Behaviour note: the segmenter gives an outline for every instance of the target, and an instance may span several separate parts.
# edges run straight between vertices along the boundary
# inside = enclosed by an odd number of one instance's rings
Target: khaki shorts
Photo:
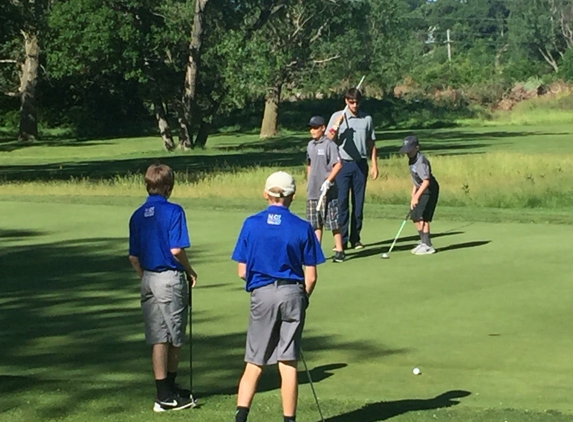
[[[261,365],[270,365],[275,364],[279,361],[297,361],[299,356],[307,306],[308,306],[308,299],[303,283],[282,284],[279,280],[275,283],[255,289],[251,294],[251,308],[245,356],[245,362]]]
[[[188,316],[189,298],[188,284],[184,273],[170,270],[162,272],[154,272],[144,271],[141,288],[141,303],[145,324],[145,337],[148,344],[170,343],[176,347],[183,346]]]

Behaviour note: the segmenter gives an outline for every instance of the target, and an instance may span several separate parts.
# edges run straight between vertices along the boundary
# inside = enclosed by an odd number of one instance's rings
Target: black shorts
[[[427,222],[431,222],[437,205],[439,194],[439,187],[436,186],[431,192],[426,193],[422,194],[416,207],[412,211],[411,215],[412,221],[417,222],[422,221]]]

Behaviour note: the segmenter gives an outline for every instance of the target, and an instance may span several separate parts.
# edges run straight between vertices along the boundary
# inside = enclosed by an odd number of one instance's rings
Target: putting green
[[[412,256],[408,251],[416,242],[412,225],[408,224],[389,260],[381,260],[400,225],[401,220],[367,219],[363,239],[367,249],[349,252],[349,260],[342,264],[327,263],[319,269],[319,284],[311,302],[305,336],[304,351],[326,414],[332,421],[373,422],[395,416],[398,421],[434,420],[436,414],[448,420],[475,421],[503,420],[560,421],[571,420],[573,387],[568,380],[573,339],[569,322],[573,299],[568,252],[573,226],[559,225],[462,223],[442,221],[433,224],[434,244],[440,252],[433,256]],[[148,350],[144,344],[138,299],[138,282],[127,262],[127,223],[132,206],[4,201],[0,203],[0,263],[2,269],[0,375],[0,420],[155,420],[150,410],[153,393]],[[235,388],[242,369],[242,352],[248,313],[248,297],[229,257],[246,212],[196,210],[189,206],[187,211],[199,283],[194,296],[195,388],[205,399],[202,409],[193,411],[193,421],[223,421],[232,419]],[[252,421],[279,420],[280,400],[274,373],[261,380],[261,394],[256,398]],[[302,372],[300,420],[319,420],[305,376]],[[434,409],[450,405],[453,398],[460,404],[442,413]],[[323,247],[329,257],[332,243],[327,234]],[[186,384],[186,357],[181,368],[182,382]],[[412,375],[413,367],[420,367],[422,375]],[[189,412],[172,418],[189,419]],[[548,409],[565,413],[540,413]]]

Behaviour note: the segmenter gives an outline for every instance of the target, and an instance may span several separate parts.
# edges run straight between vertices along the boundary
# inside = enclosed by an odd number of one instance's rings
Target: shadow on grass
[[[394,239],[395,238],[387,239],[377,242],[366,244],[366,248],[355,252],[350,251],[347,255],[347,260],[349,260],[368,257],[381,254],[387,252]],[[392,251],[392,253],[399,251],[408,251],[415,247],[417,243],[420,239],[419,236],[407,236],[398,238],[397,242]],[[432,234],[432,239],[433,239],[462,234],[465,232],[459,231],[448,231],[444,232]],[[416,242],[414,243],[403,244],[406,242]],[[440,252],[445,248],[439,248]],[[453,249],[455,248],[450,248],[445,250]],[[473,241],[468,243],[474,243]],[[479,246],[478,244],[473,246]]]
[[[414,411],[421,411],[444,408],[455,406],[460,403],[459,399],[469,396],[471,392],[463,390],[451,390],[430,399],[409,399],[385,402],[383,401],[369,404],[359,409],[343,414],[332,417],[326,419],[327,422],[375,422],[384,421],[403,414]]]
[[[149,347],[144,344],[143,325],[139,301],[139,284],[127,260],[127,238],[89,238],[40,244],[35,238],[39,233],[2,230],[3,236],[26,236],[27,245],[3,245],[0,249],[0,266],[2,270],[2,282],[0,286],[0,360],[3,370],[0,380],[0,410],[17,409],[30,415],[30,420],[60,419],[90,409],[91,414],[107,414],[150,405],[155,393],[150,367]],[[209,324],[226,324],[220,314],[203,311],[193,311],[194,378],[198,396],[234,393],[242,371],[245,336],[244,330],[222,334],[210,334]],[[324,334],[315,335],[311,332],[305,336],[304,345],[307,359],[311,360],[314,351],[329,349],[346,351],[357,359],[366,359],[405,352],[397,349],[384,349],[366,340],[360,342],[346,341],[334,335]],[[334,375],[345,363],[315,366],[311,372],[317,382]],[[260,387],[267,390],[277,389],[279,385],[271,369]],[[193,262],[199,264],[209,257],[208,252],[193,248]],[[188,374],[186,362],[182,358],[181,381],[186,384]],[[30,406],[29,401],[34,394],[41,394],[43,399]],[[226,295],[243,295],[242,291],[221,291]],[[301,383],[307,382],[305,374],[301,373]],[[95,409],[91,403],[97,402]]]
[[[475,241],[456,244],[450,245],[445,247],[437,248],[437,252],[443,252],[461,249],[477,247],[486,245],[492,242],[488,240],[486,241]]]

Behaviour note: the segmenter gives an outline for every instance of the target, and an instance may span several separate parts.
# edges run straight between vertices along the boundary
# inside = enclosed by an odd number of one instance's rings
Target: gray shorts
[[[318,200],[310,199],[307,200],[306,209],[306,218],[310,223],[314,229],[323,229],[329,231],[337,230],[340,228],[339,221],[339,214],[338,199],[334,198],[335,199],[328,199],[323,210],[319,211],[316,210]]]
[[[170,270],[163,272],[154,272],[144,271],[141,288],[141,303],[145,324],[145,337],[148,344],[170,343],[177,347],[183,346],[187,322],[189,298],[188,284],[184,273]]]
[[[251,311],[246,343],[245,362],[261,365],[270,365],[275,364],[279,361],[297,361],[299,356],[307,306],[308,306],[308,298],[303,284],[295,284],[279,285],[280,281],[273,284],[256,289],[251,294]]]

